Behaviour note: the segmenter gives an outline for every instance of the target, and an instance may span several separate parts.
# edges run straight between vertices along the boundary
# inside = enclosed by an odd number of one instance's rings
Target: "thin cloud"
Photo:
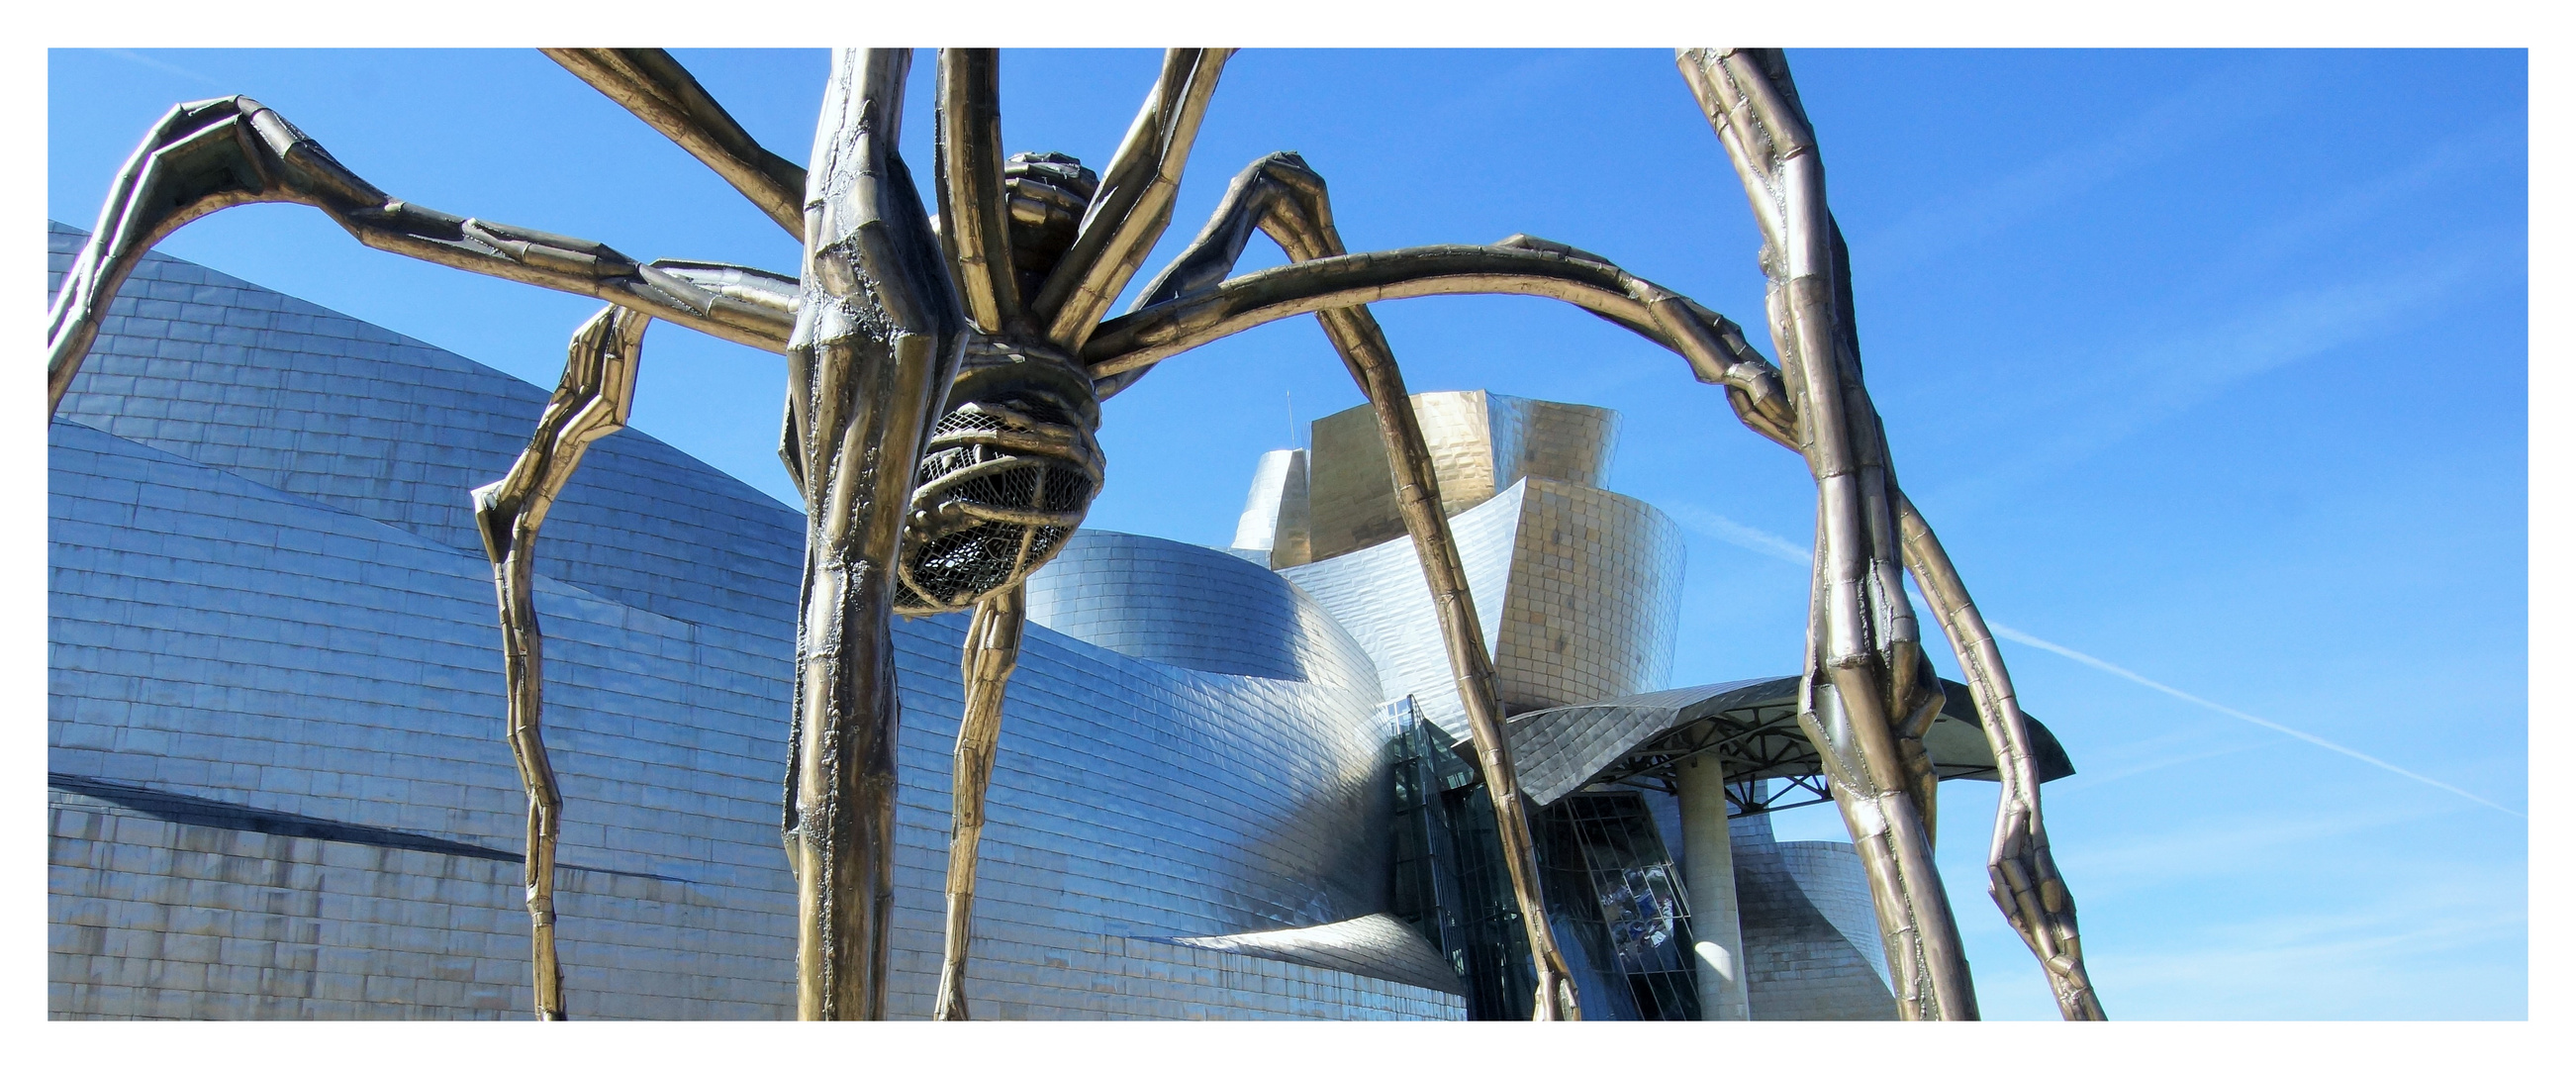
[[[2122,779],[2192,763],[2266,748],[2280,744],[2278,740],[2267,740],[2249,744],[2195,751],[2112,769],[2106,772],[2089,772],[2083,777],[2049,788],[2054,792],[2089,789]]]
[[[1854,237],[1853,246],[1870,271],[1894,271],[1933,261],[1957,245],[2041,216],[2062,202],[2156,160],[2188,151],[2200,141],[2281,107],[2283,84],[2295,77],[2296,60],[2276,59],[2264,63],[2239,65],[2211,73],[2098,137],[2049,155],[1988,184],[1906,216],[1885,229]]]
[[[2500,264],[2523,258],[2500,234],[2465,236],[2418,256],[2403,269],[2350,277],[2289,292],[2257,290],[2268,300],[2237,306],[2225,320],[2179,322],[2161,332],[2141,327],[2122,348],[2065,354],[2070,371],[2059,387],[2007,410],[1964,413],[1966,419],[2068,428],[2053,441],[2019,451],[2009,460],[1939,488],[1952,507],[1989,502],[2014,486],[2060,471],[2143,429],[2262,373],[2325,354],[2426,318],[2438,304]],[[2468,173],[2512,163],[2525,140],[2522,122],[2504,118],[2436,142],[2404,165],[2316,200],[2303,209],[2242,235],[2195,270],[2210,280],[2277,278],[2269,267],[2292,253],[2368,226],[2409,199],[2427,196]]]
[[[1811,549],[1770,533],[1732,520],[1696,505],[1676,504],[1666,510],[1687,528],[1772,558],[1803,567],[1812,566],[1813,554]]]
[[[2216,911],[2203,923],[2177,925],[2152,943],[2107,948],[2089,941],[2095,976],[2117,974],[2125,987],[2151,1000],[2130,1010],[2130,1016],[2395,1017],[2491,1016],[2501,1000],[2508,1016],[2519,1016],[2519,973],[2502,977],[2477,962],[2481,954],[2525,943],[2528,934],[2522,875],[2497,864],[2460,875],[2383,888],[2377,898],[2339,909],[2305,899],[2262,908]]]
[[[2388,826],[2424,819],[2422,812],[2406,807],[2376,807],[2364,810],[2338,808],[2328,812],[2240,813],[2223,821],[2166,827],[2161,833],[2137,833],[2106,841],[2071,841],[2054,845],[2060,864],[2070,871],[2081,870],[2093,878],[2115,880],[2132,889],[2245,871],[2290,852],[2334,840],[2385,835]]]
[[[2410,199],[2441,195],[2442,189],[2481,169],[2502,167],[2518,162],[2526,143],[2527,123],[2521,116],[2506,116],[2437,143],[2405,165],[2311,203],[2307,208],[2249,232],[2225,256],[2202,265],[2199,271],[2213,278],[2241,277],[2261,269],[2292,252],[2364,228]]]
[[[2151,679],[2119,666],[1989,620],[1988,627],[1998,637],[2054,653],[2090,667],[2131,681],[2196,705],[2272,730],[2453,794],[2504,813],[2526,819],[2526,815],[2462,789],[2306,732],[2220,704]]]
[[[220,89],[227,88],[223,83],[192,70],[130,50],[122,49],[101,49],[104,53],[159,71],[180,76]]]
[[[1988,618],[1987,625],[1996,636],[2053,653],[2192,703],[2355,759],[2464,798],[2500,812],[2527,819],[2526,815],[2467,791],[2300,730],[2202,698],[2092,656],[2036,637]],[[1677,504],[1670,510],[1685,527],[1785,562],[1811,566],[1812,551],[1774,534],[1734,521],[1697,505]]]
[[[2403,270],[2317,286],[2290,293],[2211,327],[2163,337],[2121,357],[2095,361],[2102,371],[2036,403],[2056,411],[2080,414],[2069,430],[1991,469],[1941,489],[1938,496],[1954,509],[2000,497],[2012,488],[2073,465],[2134,434],[2258,376],[2400,328],[2457,291],[2495,262],[2492,248],[2464,248]]]

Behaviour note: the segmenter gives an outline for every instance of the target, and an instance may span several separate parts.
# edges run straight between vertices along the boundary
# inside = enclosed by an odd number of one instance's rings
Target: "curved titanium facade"
[[[1452,530],[1497,670],[1504,707],[1514,713],[1660,689],[1669,673],[1678,619],[1683,547],[1677,526],[1650,505],[1605,490],[1539,478],[1524,478],[1491,498],[1452,517]],[[1457,738],[1468,734],[1426,584],[1409,537],[1280,571],[1316,598],[1372,656],[1388,699],[1412,694],[1423,715]]]
[[[49,1010],[54,1017],[518,1017],[529,1003],[526,919],[519,881],[525,803],[507,746],[493,586],[466,493],[509,467],[547,393],[449,353],[174,259],[151,255],[135,273],[50,433]],[[967,989],[972,1017],[1518,1017],[1528,1012],[1527,967],[1482,785],[1452,748],[1467,732],[1419,562],[1394,517],[1373,420],[1364,407],[1317,420],[1314,449],[1265,456],[1231,549],[1085,530],[1030,581],[1025,647],[1010,684],[990,790]],[[793,511],[643,434],[601,440],[558,503],[536,557],[546,665],[546,736],[565,796],[557,935],[574,1018],[777,1018],[791,1013],[794,899],[777,833],[803,520]],[[1556,926],[1596,1019],[1700,1013],[1679,943],[1691,924],[1673,844],[1729,841],[1752,1017],[1778,1019],[1892,1016],[1868,890],[1847,845],[1773,842],[1761,814],[1684,821],[1653,762],[1720,744],[1688,711],[1726,691],[1769,713],[1788,680],[1667,691],[1683,562],[1677,528],[1652,506],[1605,490],[1616,413],[1475,391],[1415,397],[1509,713],[1516,742]],[[927,1017],[937,976],[963,613],[897,623],[895,656],[902,709],[889,1014]],[[1946,716],[1927,737],[1946,775],[1979,774],[1983,734]],[[2072,769],[2033,721],[2044,776]],[[1747,777],[1803,769],[1727,751]],[[58,273],[82,236],[58,225],[51,244]]]
[[[1618,426],[1618,414],[1605,408],[1533,400],[1479,390],[1414,394],[1410,401],[1432,459],[1443,510],[1452,517],[1487,500],[1527,477],[1605,489]],[[1311,556],[1280,559],[1283,566],[1341,555],[1405,536],[1381,433],[1372,410],[1364,404],[1326,416],[1312,423]]]
[[[136,272],[51,433],[50,1012],[59,1017],[507,1017],[527,1007],[527,945],[516,863],[525,806],[507,750],[492,585],[465,493],[501,472],[522,445],[546,391],[417,342],[164,256]],[[976,1017],[1458,1016],[1457,996],[1350,971],[1180,944],[1173,939],[1332,925],[1384,909],[1386,800],[1378,697],[1327,631],[1300,630],[1292,591],[1285,634],[1313,640],[1272,649],[1283,679],[1150,662],[1032,627],[1011,691],[989,803],[970,990]],[[761,1018],[790,1014],[793,894],[776,836],[801,523],[795,513],[647,436],[629,431],[597,444],[551,518],[537,561],[547,663],[547,737],[565,792],[559,937],[574,1018]],[[962,615],[903,623],[895,645],[903,701],[891,1014],[926,1017],[935,983]],[[58,273],[80,236],[57,226],[52,243]]]
[[[1301,449],[1267,451],[1260,460],[1230,549],[1253,555],[1246,557],[1273,568],[1305,563],[1311,559],[1309,502],[1308,451]]]
[[[1223,551],[1119,532],[1082,530],[1069,539],[1061,553],[1028,581],[1028,621],[1135,658],[1207,672],[1301,681],[1371,695],[1379,693],[1378,673],[1366,653],[1307,592],[1269,570]]]
[[[1508,711],[1517,712],[1663,688],[1668,678],[1678,626],[1679,593],[1684,571],[1683,543],[1677,524],[1645,502],[1592,487],[1533,477],[1523,481],[1523,517],[1514,548],[1513,577],[1494,650],[1502,697]]]
[[[1894,1020],[1898,1017],[1888,983],[1885,953],[1865,876],[1849,843],[1775,840],[1767,813],[1740,814],[1730,820],[1740,921],[1745,952],[1744,974],[1754,1020]]]

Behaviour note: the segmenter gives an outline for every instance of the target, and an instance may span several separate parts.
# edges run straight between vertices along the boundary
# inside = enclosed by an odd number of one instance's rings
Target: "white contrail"
[[[1667,511],[1691,529],[1790,564],[1812,566],[1813,556],[1811,547],[1798,544],[1763,530],[1740,523],[1701,507],[1688,504],[1667,505]]]
[[[189,69],[130,50],[109,48],[100,51],[128,61],[165,72],[182,76],[218,88],[225,88],[224,83]]]
[[[2228,707],[2147,678],[2127,669],[1988,620],[1988,627],[1997,636],[2053,653],[2214,711],[2273,730],[2448,792],[2511,815],[2527,819],[2526,815],[2449,784],[2400,767],[2309,733]]]
[[[2526,815],[2449,784],[2400,767],[2317,736],[2200,697],[2156,681],[2119,666],[1989,620],[1986,625],[1996,636],[2048,651],[2183,700],[2373,765],[2525,820]],[[1668,508],[1685,526],[1788,564],[1812,565],[1811,550],[1784,538],[1693,505],[1680,504]]]

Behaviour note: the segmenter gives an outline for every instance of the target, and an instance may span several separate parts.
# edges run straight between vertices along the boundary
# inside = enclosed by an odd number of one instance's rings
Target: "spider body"
[[[1989,870],[1996,901],[2036,954],[2069,1018],[2101,1016],[2079,954],[2072,902],[2050,859],[2022,717],[1990,634],[1929,527],[1898,488],[1860,373],[1846,258],[1826,204],[1813,134],[1778,52],[1698,49],[1679,54],[1681,70],[1736,167],[1762,232],[1777,368],[1726,318],[1578,248],[1520,235],[1489,246],[1436,246],[1352,255],[1341,244],[1322,177],[1289,152],[1255,161],[1236,176],[1213,217],[1123,316],[1108,315],[1168,223],[1184,162],[1231,49],[1173,49],[1119,149],[1098,173],[1061,154],[1000,155],[997,57],[989,49],[940,52],[935,224],[896,147],[909,50],[846,50],[835,55],[809,168],[764,150],[668,54],[652,49],[554,49],[547,54],[711,167],[805,247],[800,278],[697,261],[640,262],[598,243],[431,211],[378,191],[273,111],[240,97],[180,105],[138,147],[65,281],[49,325],[49,396],[58,405],[124,276],[152,243],[193,218],[243,202],[295,202],[321,209],[369,246],[609,302],[573,336],[564,377],[517,465],[474,495],[500,598],[512,745],[529,798],[527,886],[539,1017],[562,1017],[561,977],[553,957],[552,853],[561,800],[542,744],[542,640],[530,593],[538,527],[588,444],[625,424],[644,328],[655,318],[784,354],[789,386],[780,455],[804,499],[808,529],[782,833],[798,894],[798,1008],[807,1019],[882,1017],[891,894],[895,727],[891,616],[974,609],[962,660],[966,708],[958,740],[944,966],[936,1017],[961,1019],[983,796],[1025,615],[1019,583],[1063,545],[1103,483],[1099,404],[1161,360],[1264,321],[1314,314],[1377,415],[1402,515],[1434,602],[1533,960],[1537,1019],[1577,1018],[1571,977],[1550,930],[1488,650],[1402,377],[1369,303],[1438,294],[1511,293],[1568,301],[1675,352],[1756,433],[1800,453],[1819,484],[1818,566],[1799,721],[1820,753],[1872,884],[1900,1013],[1913,1019],[1974,1017],[1974,995],[1930,849],[1935,777],[1919,738],[1942,701],[1898,575],[1913,574],[1965,667],[2005,788]],[[1228,277],[1256,230],[1287,252],[1288,266]]]
[[[1101,415],[1095,382],[1078,362],[1014,319],[999,336],[969,331],[959,372],[949,385],[947,409],[933,426],[907,513],[895,612],[925,615],[970,608],[996,591],[1021,582],[1059,551],[1103,485],[1105,461],[1096,437]],[[1034,292],[1060,265],[1077,238],[1082,212],[1098,189],[1098,177],[1073,157],[1055,153],[1022,153],[1004,168],[1011,272],[1018,291]]]

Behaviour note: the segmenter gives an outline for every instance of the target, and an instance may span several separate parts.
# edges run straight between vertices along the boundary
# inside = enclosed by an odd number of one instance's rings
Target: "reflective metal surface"
[[[1493,647],[1504,708],[1517,712],[1659,688],[1668,676],[1678,611],[1682,548],[1677,527],[1649,505],[1608,491],[1531,478],[1452,518],[1451,528]],[[1374,659],[1387,698],[1412,694],[1426,717],[1461,738],[1466,727],[1431,622],[1432,605],[1418,574],[1409,540],[1401,539],[1280,572],[1323,605]]]
[[[1312,559],[1308,453],[1307,449],[1271,450],[1259,460],[1231,548],[1260,554],[1256,561],[1274,569],[1305,563]]]
[[[1740,922],[1745,952],[1744,971],[1750,1011],[1753,1020],[1895,1020],[1899,1014],[1890,991],[1884,944],[1875,918],[1868,881],[1849,843],[1775,840],[1768,814],[1755,812],[1730,819]]]
[[[1463,993],[1457,976],[1430,943],[1402,921],[1382,912],[1331,924],[1230,935],[1174,939],[1175,943],[1327,968],[1454,994]]]
[[[1618,425],[1617,413],[1604,408],[1534,400],[1478,390],[1414,394],[1411,402],[1436,468],[1443,512],[1453,517],[1529,476],[1604,489]],[[1315,420],[1312,426],[1311,559],[1321,560],[1405,536],[1389,476],[1385,449],[1368,406],[1358,406]]]
[[[1218,550],[1091,528],[1077,533],[1058,557],[1026,584],[1032,623],[1135,658],[1208,672],[1310,682],[1373,697],[1382,690],[1370,655],[1309,594],[1278,574]]]
[[[505,1017],[529,1012],[529,942],[516,860],[526,809],[507,749],[494,741],[504,706],[490,574],[464,493],[509,468],[547,395],[539,388],[343,316],[165,257],[147,256],[53,428],[51,770],[203,801],[145,809],[60,788],[53,793],[52,1013],[59,1016],[272,1017]],[[1384,908],[1386,793],[1375,692],[1147,663],[1030,627],[1002,727],[983,845],[970,993],[973,1017],[1457,1017],[1457,996],[1358,974],[1162,941],[1338,923]],[[574,1018],[767,1018],[793,1014],[793,898],[777,845],[777,795],[802,523],[784,507],[643,434],[599,440],[551,513],[534,575],[547,635],[548,739],[566,801],[556,902],[568,1011]],[[888,1014],[927,1017],[937,982],[962,616],[897,625],[894,650],[904,706]],[[242,826],[225,804],[380,830],[377,843],[314,839],[305,825]],[[473,855],[422,850],[421,838],[463,844]],[[81,238],[56,231],[58,269]]]
[[[294,202],[321,209],[369,245],[466,270],[577,293],[788,356],[790,386],[781,455],[808,506],[791,698],[785,834],[798,900],[798,1007],[805,1018],[875,1018],[885,1014],[892,935],[900,722],[892,617],[898,569],[918,611],[960,607],[1034,569],[1071,528],[1101,474],[1063,404],[1009,407],[1029,391],[969,389],[953,425],[941,415],[963,344],[978,338],[1018,358],[1002,377],[1026,388],[1029,368],[1051,367],[1069,401],[1110,395],[1161,360],[1264,321],[1314,314],[1371,404],[1396,514],[1415,554],[1463,721],[1493,797],[1492,820],[1536,972],[1538,1019],[1578,1019],[1572,972],[1553,935],[1508,737],[1499,656],[1518,653],[1520,696],[1570,702],[1620,691],[1615,670],[1661,674],[1649,640],[1574,649],[1565,614],[1606,613],[1628,633],[1670,622],[1644,587],[1522,615],[1481,613],[1446,514],[1509,483],[1541,498],[1556,481],[1534,467],[1511,482],[1503,439],[1532,430],[1490,409],[1454,417],[1488,437],[1435,452],[1368,303],[1430,294],[1517,293],[1571,302],[1677,352],[1754,433],[1801,452],[1819,486],[1816,589],[1797,714],[1866,860],[1900,1014],[1929,1020],[1975,1018],[1975,994],[1932,852],[1939,772],[1925,739],[1948,695],[1932,676],[1899,568],[1915,577],[1962,664],[2003,789],[1989,866],[1990,893],[2043,966],[2067,1018],[2104,1016],[2084,969],[2072,900],[2047,846],[2030,730],[1983,619],[1930,526],[1896,485],[1883,432],[1860,378],[1847,252],[1827,205],[1818,145],[1779,50],[1681,49],[1680,69],[1742,179],[1762,233],[1777,369],[1725,318],[1577,248],[1519,234],[1491,246],[1432,246],[1350,256],[1340,242],[1321,178],[1292,152],[1268,155],[1241,172],[1206,227],[1124,316],[1103,320],[1168,223],[1184,164],[1230,49],[1175,49],[1098,184],[1074,206],[1020,202],[1039,161],[1015,174],[1001,162],[996,57],[988,48],[941,52],[933,183],[948,229],[936,233],[897,148],[909,49],[836,52],[808,172],[763,151],[665,52],[556,49],[565,65],[714,169],[806,244],[796,292],[726,265],[635,261],[598,243],[429,211],[373,188],[276,113],[243,96],[180,105],[149,133],[111,187],[94,238],[67,264],[49,326],[49,411],[59,410],[127,278],[154,242],[195,217],[246,202]],[[534,814],[528,837],[531,917],[544,929],[542,861],[556,790],[537,746],[535,609],[525,584],[502,574],[518,702],[512,729]],[[1308,550],[1329,558],[1394,537],[1357,476],[1328,474],[1319,459]],[[1278,240],[1291,265],[1227,280],[1253,230]],[[1573,496],[1540,533],[1560,546],[1592,535]],[[1488,621],[1537,627],[1541,645],[1518,649]],[[1629,557],[1659,557],[1652,523],[1611,524],[1644,535]],[[1025,263],[1030,239],[1067,236],[1059,255]],[[898,562],[899,533],[915,520],[923,555]],[[920,446],[937,434],[937,463],[916,470]],[[802,228],[785,194],[802,177]],[[1462,497],[1440,500],[1444,461]]]
[[[1515,755],[1532,801],[1543,806],[1591,784],[1634,779],[1670,780],[1674,764],[1711,750],[1725,757],[1730,783],[1819,773],[1821,756],[1794,722],[1797,676],[1765,679],[1709,684],[1524,713],[1509,720]],[[1956,715],[1945,708],[1925,737],[1930,756],[1943,779],[1996,780],[1996,760],[1969,708]],[[2044,782],[2073,775],[2073,767],[2044,725],[2031,718],[2031,733],[2042,755],[2040,774]],[[1941,683],[1964,694],[1964,686],[1944,679]]]

